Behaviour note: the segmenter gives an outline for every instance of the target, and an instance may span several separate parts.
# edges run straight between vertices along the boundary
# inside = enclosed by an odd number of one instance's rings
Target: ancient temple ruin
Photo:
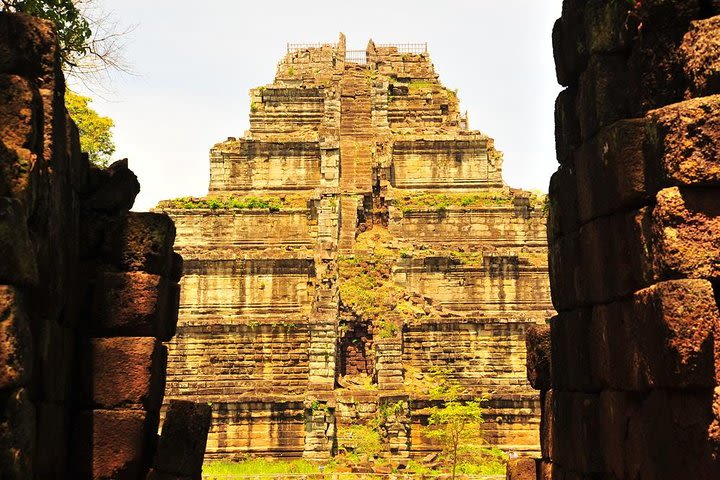
[[[290,45],[271,84],[251,90],[250,129],[242,138],[229,138],[211,148],[209,196],[162,201],[158,208],[171,216],[177,227],[176,249],[185,257],[177,335],[169,344],[167,399],[189,399],[212,404],[213,422],[207,444],[209,457],[234,458],[244,453],[324,459],[338,450],[353,450],[353,427],[373,425],[380,431],[386,454],[397,457],[423,454],[434,448],[421,430],[433,401],[427,391],[438,375],[461,384],[470,398],[488,394],[485,429],[488,442],[515,451],[537,451],[540,401],[525,378],[525,330],[546,320],[550,306],[544,205],[538,196],[506,186],[502,179],[502,157],[487,135],[469,129],[455,92],[441,85],[424,45],[380,45],[370,41],[365,51],[347,51],[343,35],[336,44]]]

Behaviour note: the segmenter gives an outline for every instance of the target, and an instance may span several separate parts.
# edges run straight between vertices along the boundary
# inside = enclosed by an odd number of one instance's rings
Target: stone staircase
[[[340,152],[341,159],[340,166],[340,186],[342,191],[364,193],[372,191],[372,106],[371,89],[368,77],[365,70],[356,66],[350,66],[347,73],[340,82],[341,97]]]
[[[354,243],[358,219],[357,205],[358,201],[356,196],[342,196],[340,203],[340,227],[338,249],[339,253],[351,253]]]
[[[373,164],[372,145],[373,132],[372,119],[372,92],[370,82],[365,69],[357,66],[348,66],[340,84],[341,99],[340,146],[340,189],[345,193],[370,193],[372,189],[372,168]],[[357,224],[357,196],[344,196],[341,201],[339,244],[339,252],[346,253],[352,252]]]

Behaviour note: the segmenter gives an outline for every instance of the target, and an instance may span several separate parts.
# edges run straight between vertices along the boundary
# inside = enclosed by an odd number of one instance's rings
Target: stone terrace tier
[[[427,393],[439,373],[462,386],[468,399],[488,395],[485,428],[487,440],[511,451],[536,451],[539,404],[525,378],[525,329],[544,320],[551,311],[543,198],[507,187],[502,180],[502,157],[486,134],[469,130],[455,93],[441,84],[425,49],[375,45],[371,40],[365,52],[347,52],[343,36],[336,45],[290,46],[272,84],[251,90],[250,129],[242,138],[231,138],[211,148],[209,197],[168,200],[157,207],[172,216],[177,228],[176,248],[185,259],[177,337],[169,344],[167,398],[211,402],[214,420],[208,441],[208,456],[229,459],[246,453],[324,459],[339,450],[352,451],[358,428],[378,428],[387,455],[396,458],[423,455],[437,448],[423,434],[429,412],[437,404]]]

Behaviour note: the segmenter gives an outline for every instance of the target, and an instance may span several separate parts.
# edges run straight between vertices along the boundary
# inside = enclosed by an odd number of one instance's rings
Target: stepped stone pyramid
[[[170,342],[166,399],[186,399],[212,403],[213,417],[207,457],[233,458],[246,454],[324,459],[339,451],[352,451],[359,427],[379,433],[386,456],[397,458],[422,455],[437,449],[422,433],[433,401],[428,390],[438,378],[460,384],[467,399],[487,395],[484,429],[486,441],[512,451],[538,450],[539,400],[525,379],[525,331],[530,325],[543,323],[551,308],[547,267],[546,221],[541,198],[506,186],[501,177],[502,157],[488,136],[468,129],[467,118],[461,114],[457,94],[441,85],[424,45],[377,45],[370,41],[365,51],[347,51],[343,35],[335,45],[289,45],[272,84],[251,90],[250,130],[240,139],[231,138],[211,148],[209,196],[162,201],[157,209],[169,213],[177,227],[176,248],[185,259],[177,336]]]

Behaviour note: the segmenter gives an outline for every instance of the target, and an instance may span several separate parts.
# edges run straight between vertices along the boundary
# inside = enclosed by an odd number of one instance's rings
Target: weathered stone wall
[[[392,150],[392,159],[391,182],[395,188],[440,188],[503,187],[501,175],[502,163],[491,158],[488,153],[488,138],[473,139],[469,134],[467,140],[461,137],[448,140],[432,139],[403,140],[394,142]]]
[[[170,343],[167,399],[188,399],[213,403],[213,420],[207,454],[214,458],[235,458],[247,453],[325,460],[337,451],[352,451],[358,444],[351,434],[372,427],[380,437],[384,455],[403,460],[438,448],[421,433],[431,408],[440,404],[428,396],[434,366],[447,371],[448,378],[459,381],[469,399],[489,394],[486,438],[509,450],[531,452],[538,450],[539,403],[525,378],[524,329],[544,321],[550,310],[545,223],[543,207],[526,192],[510,189],[501,181],[502,159],[488,136],[469,130],[460,115],[458,98],[440,83],[427,53],[401,53],[397,47],[368,45],[364,58],[346,57],[343,37],[337,45],[292,47],[278,67],[274,84],[251,90],[251,130],[241,139],[216,144],[211,151],[210,196],[163,201],[159,207],[177,221],[179,251],[185,259],[177,337]]]
[[[547,263],[547,259],[532,255],[532,248],[542,248],[546,244],[545,217],[538,209],[530,209],[526,206],[517,208],[511,206],[474,208],[464,208],[450,207],[442,209],[432,208],[414,208],[405,212],[391,205],[388,209],[389,215],[388,229],[396,238],[421,241],[430,244],[454,244],[458,246],[475,242],[480,245],[488,245],[501,250],[528,247],[527,251],[512,253],[516,256],[525,256],[542,265]]]
[[[25,16],[0,12],[0,477],[4,480],[54,479],[145,479],[154,458],[168,351],[162,343],[175,335],[182,258],[173,252],[175,229],[168,215],[129,212],[140,187],[124,159],[103,170],[89,164],[87,154],[81,153],[77,128],[66,112],[64,101],[65,88],[57,40],[49,23]],[[188,441],[203,442],[208,429],[199,428]],[[203,451],[183,455],[202,464]],[[175,478],[198,478],[194,474]]]
[[[320,150],[318,142],[270,142],[240,139],[242,140],[230,140],[216,146],[211,153],[211,180],[209,189],[211,193],[235,192],[243,190],[309,190],[319,186],[321,177],[320,164]]]
[[[537,478],[550,479],[708,479],[720,477],[718,426],[718,336],[720,321],[717,304],[718,210],[719,191],[717,161],[720,148],[720,17],[717,2],[684,0],[649,0],[630,5],[622,1],[600,2],[566,1],[553,33],[558,80],[566,87],[556,102],[556,134],[559,168],[551,180],[549,229],[552,299],[559,314],[551,319],[549,330],[534,331],[528,338],[528,373],[534,387],[541,390],[542,415],[541,430],[542,459],[538,464]],[[535,472],[523,472],[519,463],[512,479],[536,479]]]

